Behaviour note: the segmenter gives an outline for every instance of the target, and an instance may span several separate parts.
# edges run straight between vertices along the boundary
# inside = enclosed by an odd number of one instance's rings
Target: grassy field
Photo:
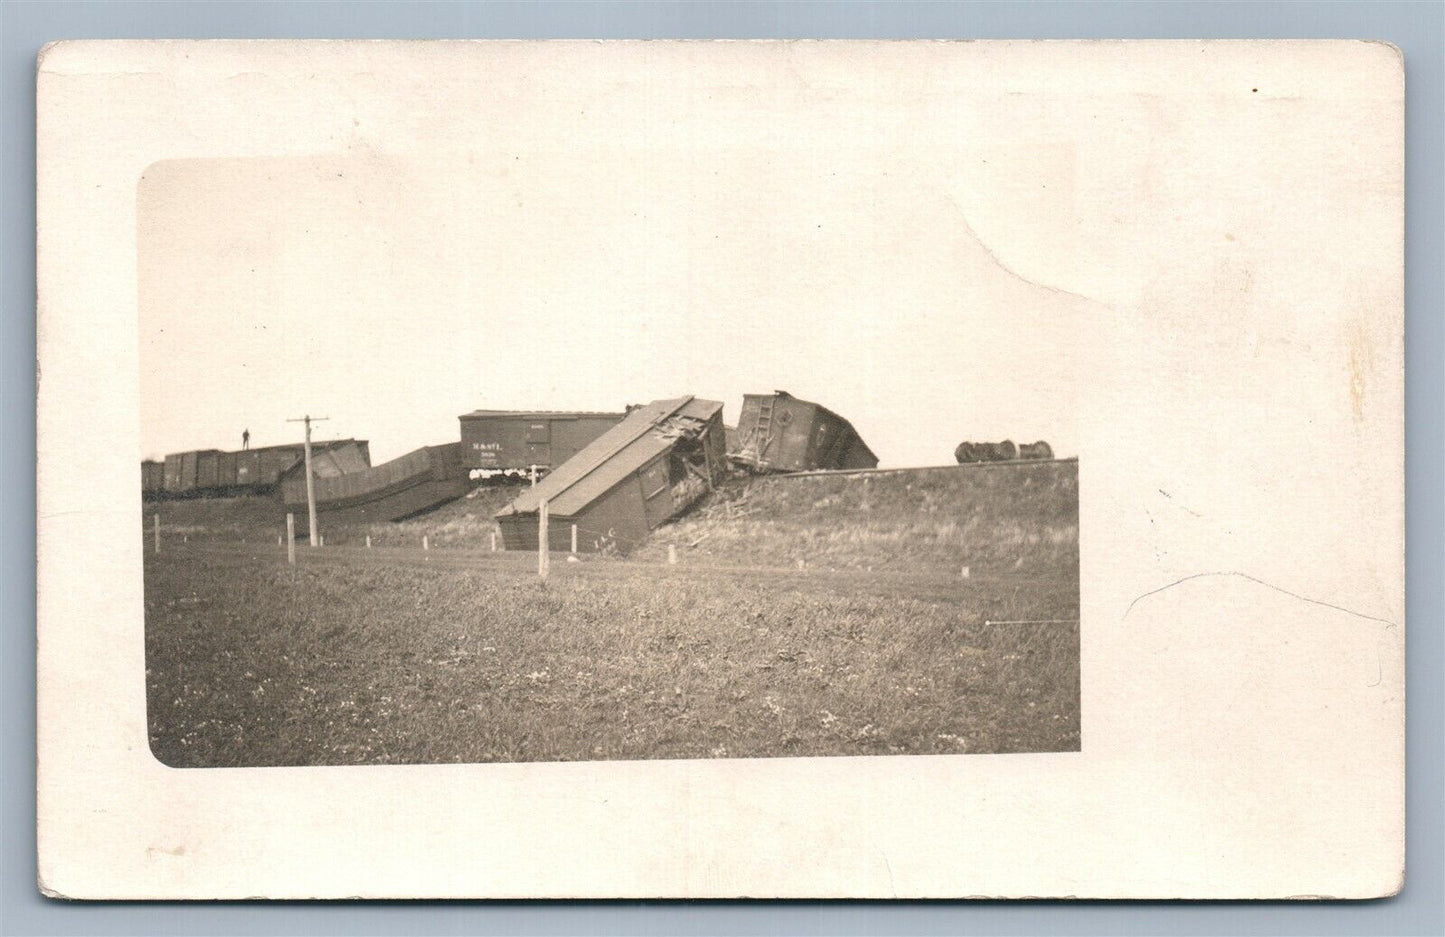
[[[329,544],[363,544],[368,535],[376,546],[419,546],[424,534],[434,546],[488,546],[490,533],[499,530],[492,515],[516,496],[518,488],[478,486],[466,497],[410,519],[394,523],[342,524],[331,522],[323,512],[318,523]],[[147,504],[144,509],[147,523],[158,513],[166,539],[260,543],[275,542],[276,537],[284,533],[286,509],[276,497],[247,497],[239,498],[166,501]],[[304,529],[303,518],[298,518],[298,525]]]
[[[788,566],[796,563],[865,572],[895,569],[970,570],[1034,570],[1046,576],[1057,570],[1077,567],[1078,519],[1077,465],[1074,461],[943,467],[892,473],[732,480],[687,517],[658,531],[636,556],[657,559],[665,556],[668,543],[709,563]]]
[[[175,767],[1062,751],[1079,748],[1079,636],[1077,623],[984,624],[988,621],[1078,618],[1076,505],[1070,502],[1072,467],[1029,482],[1052,494],[1019,499],[995,487],[967,497],[958,470],[938,484],[902,476],[764,482],[725,491],[631,559],[555,557],[550,581],[536,580],[533,556],[486,551],[485,505],[462,502],[404,524],[389,546],[301,548],[297,567],[288,566],[265,521],[241,543],[223,515],[173,543],[188,507],[170,512],[166,551],[146,558],[147,686],[152,750]],[[424,553],[411,541],[450,524],[455,533]],[[669,539],[683,546],[676,566],[657,560]],[[901,528],[932,539],[923,546],[887,532]],[[960,556],[974,561],[969,579],[959,576]],[[742,513],[748,505],[765,505],[764,517]]]

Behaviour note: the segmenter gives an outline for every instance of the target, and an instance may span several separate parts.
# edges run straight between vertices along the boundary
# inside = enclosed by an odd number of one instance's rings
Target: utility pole
[[[312,469],[311,434],[311,423],[329,420],[328,416],[316,418],[307,415],[302,418],[288,419],[287,422],[303,422],[305,426],[304,445],[304,464],[308,511],[309,542],[311,547],[317,547],[319,543],[319,535]]]

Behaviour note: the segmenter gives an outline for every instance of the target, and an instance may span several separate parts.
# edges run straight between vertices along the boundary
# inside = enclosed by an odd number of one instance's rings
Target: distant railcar
[[[877,467],[878,459],[847,420],[820,404],[796,398],[782,390],[768,395],[745,395],[733,445],[729,446],[728,459],[751,472],[787,472],[826,469],[865,469]]]
[[[147,460],[141,463],[142,477],[142,499],[149,500],[159,497],[164,490],[164,462]]]
[[[533,468],[550,469],[563,463],[622,420],[625,414],[618,412],[514,411],[478,410],[460,416],[461,456],[468,469],[523,471]]]
[[[216,474],[216,456],[220,453],[216,450],[204,450],[169,454],[165,457],[163,480],[163,490],[168,494],[175,496],[191,496],[203,490],[201,467],[203,461],[209,470],[209,479],[213,484]]]
[[[987,442],[962,442],[955,450],[956,460],[961,464],[984,462],[996,462],[1013,461],[1018,458],[1018,448],[1011,440],[1005,440],[999,443]]]
[[[1017,445],[1008,439],[1000,443],[964,441],[955,450],[956,461],[962,464],[989,462],[1027,461],[1050,460],[1054,458],[1053,451],[1047,442],[1039,441],[1029,444]]]

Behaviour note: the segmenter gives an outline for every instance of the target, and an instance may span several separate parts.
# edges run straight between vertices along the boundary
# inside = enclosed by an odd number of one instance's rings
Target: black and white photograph
[[[578,111],[544,134],[530,109],[488,134],[413,159],[360,152],[319,160],[173,160],[150,165],[138,184],[138,240],[148,725],[152,753],[173,768],[1078,751],[1080,744],[1078,461],[1074,457],[1073,328],[1085,301],[1025,281],[982,244],[956,198],[987,173],[991,149],[900,154],[862,143],[819,150],[812,134],[765,149],[657,142],[647,114],[634,115],[635,149],[577,145],[566,125],[619,117]],[[1005,178],[1068,162],[1065,149],[1008,151]]]

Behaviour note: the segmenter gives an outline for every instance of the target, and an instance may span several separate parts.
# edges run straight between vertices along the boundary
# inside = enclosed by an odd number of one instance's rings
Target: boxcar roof
[[[664,426],[672,419],[681,418],[708,421],[722,410],[723,403],[689,396],[656,401],[635,408],[621,421],[561,465],[499,512],[495,516],[535,512],[544,498],[549,501],[549,513],[570,517],[585,508],[620,482],[672,447],[676,437],[666,433]]]
[[[580,411],[538,411],[492,410],[480,409],[461,415],[460,419],[474,419],[487,418],[492,419],[505,418],[524,419],[597,417],[602,418],[621,418],[624,414],[620,412]]]
[[[321,448],[341,447],[350,444],[360,445],[367,444],[367,440],[352,439],[351,438],[321,441],[312,441],[313,450]],[[261,447],[256,447],[242,451],[257,452],[285,450],[304,450],[304,442],[287,443]]]

